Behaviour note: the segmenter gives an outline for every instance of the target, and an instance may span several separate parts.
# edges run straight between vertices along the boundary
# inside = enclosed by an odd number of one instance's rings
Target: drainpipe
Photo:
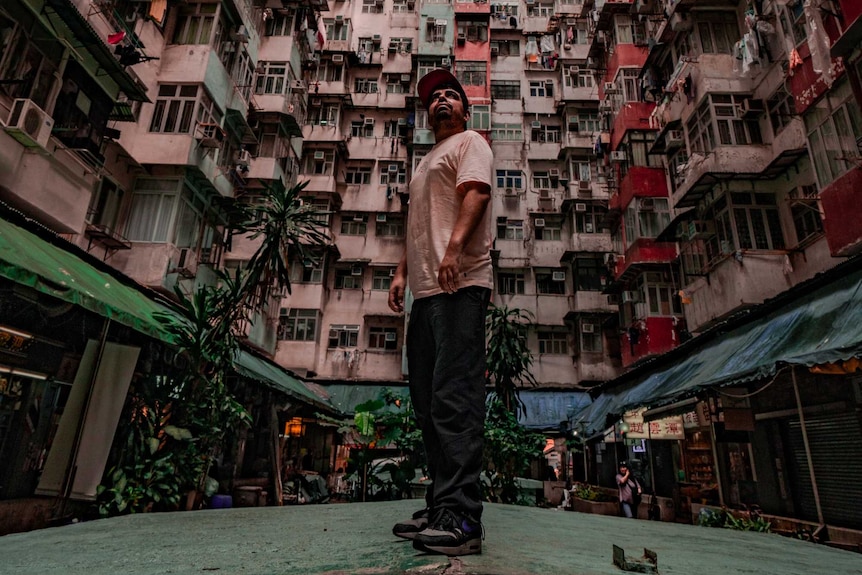
[[[822,526],[825,524],[820,501],[819,492],[817,485],[806,427],[801,400],[796,377],[795,366],[791,366],[791,378],[793,385],[804,446],[809,473],[819,524]]]

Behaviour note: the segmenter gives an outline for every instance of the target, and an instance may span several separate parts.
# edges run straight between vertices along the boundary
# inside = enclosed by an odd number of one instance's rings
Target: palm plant
[[[532,315],[529,311],[516,308],[499,307],[491,303],[486,316],[487,346],[487,383],[493,386],[496,396],[503,405],[517,416],[525,406],[518,396],[518,389],[527,385],[536,387],[537,383],[531,372],[532,356],[527,343],[528,332],[532,325]]]

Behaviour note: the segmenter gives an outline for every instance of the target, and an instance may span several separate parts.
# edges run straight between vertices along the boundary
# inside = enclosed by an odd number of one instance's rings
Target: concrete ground
[[[486,531],[483,554],[450,559],[416,552],[409,542],[390,535],[391,524],[415,511],[418,500],[408,501],[227,509],[127,516],[0,537],[0,575],[152,575],[156,574],[351,575],[426,575],[619,575],[623,572],[612,564],[612,543],[622,546],[630,557],[641,557],[644,546],[657,552],[659,573],[666,575],[726,575],[730,574],[785,575],[862,575],[862,555],[774,535],[609,517],[556,510],[488,504],[483,519]]]

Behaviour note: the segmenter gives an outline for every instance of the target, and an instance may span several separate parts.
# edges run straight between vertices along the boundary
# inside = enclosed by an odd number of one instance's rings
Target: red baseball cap
[[[457,78],[446,69],[439,68],[433,70],[421,78],[417,85],[418,96],[426,109],[429,107],[432,93],[439,87],[444,86],[454,88],[460,95],[466,112],[470,109],[468,99],[464,90]]]

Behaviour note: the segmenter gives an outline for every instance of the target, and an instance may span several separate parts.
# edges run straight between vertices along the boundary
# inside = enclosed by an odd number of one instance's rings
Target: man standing
[[[469,115],[468,99],[458,80],[445,69],[437,69],[424,76],[418,83],[418,95],[426,109],[436,144],[419,164],[411,182],[406,247],[389,292],[389,307],[402,313],[407,284],[414,296],[406,343],[412,404],[422,433],[431,482],[426,495],[426,508],[393,527],[393,534],[413,540],[416,550],[454,555],[481,554],[482,544],[480,475],[483,449],[485,382],[485,315],[493,284],[491,248],[490,196],[493,156],[489,145],[480,134],[465,128]]]
[[[637,505],[635,505],[635,501],[639,502],[642,492],[642,488],[638,482],[631,474],[626,462],[623,461],[619,463],[619,472],[616,476],[616,480],[619,490],[619,499],[623,515],[628,518],[637,517]]]

